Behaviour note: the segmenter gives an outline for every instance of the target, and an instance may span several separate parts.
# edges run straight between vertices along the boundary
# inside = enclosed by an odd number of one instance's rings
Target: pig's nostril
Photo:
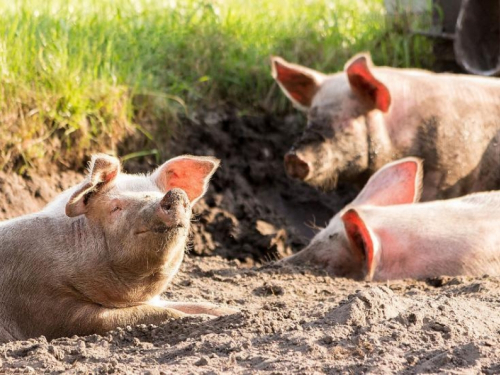
[[[290,177],[295,178],[302,180],[306,179],[310,172],[310,167],[308,163],[300,158],[297,154],[293,153],[289,153],[285,155],[285,167],[286,171]]]
[[[179,213],[183,211],[187,212],[190,206],[189,200],[185,192],[177,188],[168,191],[162,199],[160,203],[160,206],[163,211],[167,211],[169,214],[174,212]]]

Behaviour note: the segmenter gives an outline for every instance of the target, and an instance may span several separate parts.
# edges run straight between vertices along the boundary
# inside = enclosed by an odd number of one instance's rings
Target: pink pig
[[[441,275],[500,275],[500,192],[477,193],[460,198],[422,203],[418,203],[422,188],[422,162],[416,158],[406,158],[387,164],[374,174],[354,201],[333,217],[328,226],[319,232],[307,247],[298,253],[282,260],[281,262],[299,264],[310,262],[324,266],[331,275],[366,280],[379,280],[434,277]]]
[[[178,271],[183,259],[189,232],[192,207],[206,192],[210,178],[219,165],[219,159],[186,155],[169,160],[149,175],[134,175],[122,173],[119,159],[105,155],[95,155],[91,161],[88,174],[82,182],[63,193],[41,211],[0,223],[0,343],[43,335],[50,339],[62,336],[100,334],[120,326],[143,324],[158,324],[166,320],[192,314],[206,314],[216,316],[233,313],[234,309],[201,302],[172,302],[161,299],[161,294]]]
[[[289,63],[277,56],[272,59],[273,76],[283,91],[294,104],[307,113],[307,125],[301,137],[285,157],[285,167],[289,175],[311,185],[328,189],[335,188],[338,181],[348,181],[363,185],[370,176],[387,163],[404,157],[413,156],[424,159],[425,171],[422,201],[456,197],[474,192],[500,189],[500,79],[453,74],[437,74],[423,70],[377,67],[372,64],[369,54],[358,54],[347,63],[344,71],[329,75],[298,65]]]

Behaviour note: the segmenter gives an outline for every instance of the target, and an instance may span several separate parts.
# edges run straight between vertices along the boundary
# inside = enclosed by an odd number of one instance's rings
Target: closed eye
[[[111,212],[112,213],[116,212],[122,209],[120,208],[122,207],[117,206],[113,208]]]

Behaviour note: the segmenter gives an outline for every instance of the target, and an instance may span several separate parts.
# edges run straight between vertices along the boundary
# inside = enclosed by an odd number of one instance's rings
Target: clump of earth
[[[190,317],[153,326],[121,327],[107,334],[55,339],[49,342],[43,337],[0,345],[0,373],[62,373],[201,374],[298,373],[303,374],[332,373],[447,373],[460,374],[479,373],[500,374],[500,277],[442,277],[430,280],[406,280],[383,283],[362,282],[330,277],[321,270],[309,267],[276,266],[272,261],[298,251],[329,218],[355,196],[357,188],[343,185],[337,192],[324,193],[286,178],[281,159],[300,132],[303,123],[298,117],[241,116],[228,112],[207,111],[187,120],[168,141],[158,140],[158,145],[166,159],[183,153],[218,156],[223,163],[212,180],[210,190],[197,207],[190,248],[180,272],[163,296],[169,300],[206,301],[238,308],[240,313],[218,318]],[[77,183],[82,177],[82,173],[55,169],[42,176],[32,172],[28,175],[0,174],[0,220],[38,210],[62,190]],[[135,159],[124,164],[129,172],[151,171],[151,160]],[[131,146],[140,147],[138,139],[131,139],[122,146],[123,153],[137,151]]]

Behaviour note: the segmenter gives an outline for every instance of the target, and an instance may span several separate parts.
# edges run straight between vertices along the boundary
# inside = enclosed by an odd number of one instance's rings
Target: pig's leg
[[[79,307],[73,315],[69,322],[68,332],[64,332],[63,335],[80,334],[104,333],[119,327],[131,326],[141,324],[153,324],[158,325],[167,320],[181,318],[187,316],[182,311],[161,307],[149,305],[140,305],[131,307],[119,308],[106,308],[99,306],[88,305]]]
[[[194,315],[203,314],[215,316],[220,316],[233,314],[238,312],[238,310],[226,307],[219,306],[209,303],[204,302],[198,303],[171,302],[167,301],[160,301],[168,308],[174,309],[182,312],[189,315],[194,314]]]
[[[226,307],[219,306],[206,302],[175,302],[167,301],[162,299],[158,296],[157,296],[149,301],[150,305],[162,307],[176,310],[189,315],[197,315],[202,314],[215,316],[219,316],[233,314],[239,311],[238,310]]]

